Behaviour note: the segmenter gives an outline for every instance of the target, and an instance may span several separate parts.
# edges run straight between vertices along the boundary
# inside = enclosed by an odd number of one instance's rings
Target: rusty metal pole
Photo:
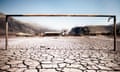
[[[6,30],[5,37],[5,48],[7,51],[8,45],[8,16],[6,14],[5,24],[6,22],[5,27],[6,27],[5,30]]]
[[[113,29],[114,33],[114,49],[112,50],[116,51],[116,16],[113,17],[114,21],[113,19],[114,23],[114,29],[113,27],[114,31]]]

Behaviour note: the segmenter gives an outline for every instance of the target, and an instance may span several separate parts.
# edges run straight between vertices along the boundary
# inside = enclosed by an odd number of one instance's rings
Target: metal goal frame
[[[5,50],[9,49],[8,48],[8,18],[12,16],[16,17],[17,15],[17,17],[20,16],[25,16],[29,17],[34,16],[47,17],[107,17],[111,19],[112,17],[113,21],[113,25],[114,24],[113,28],[114,40],[114,47],[113,51],[116,51],[116,16],[114,15],[91,15],[77,14],[12,14],[10,15],[6,15],[5,24]]]

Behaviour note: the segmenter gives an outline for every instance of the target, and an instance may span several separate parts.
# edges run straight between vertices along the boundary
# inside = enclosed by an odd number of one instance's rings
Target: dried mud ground
[[[59,36],[61,37],[17,37],[9,38],[8,41],[9,41],[7,50],[3,49],[5,48],[5,39],[1,38],[0,39],[0,72],[120,72],[120,61],[119,40],[117,40],[117,49],[116,51],[112,51],[113,49],[113,40],[114,39],[103,36],[90,36],[72,37],[63,37]]]

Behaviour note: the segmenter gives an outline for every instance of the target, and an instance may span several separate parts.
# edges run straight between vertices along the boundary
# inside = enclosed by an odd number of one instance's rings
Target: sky
[[[117,23],[120,22],[120,8],[119,3],[120,5],[120,0],[0,0],[0,12],[7,14],[95,14],[106,15],[104,14],[111,15],[116,15],[117,17]],[[110,22],[108,23],[106,22],[107,18],[88,18],[72,17],[74,18],[68,17],[50,17],[18,17],[15,19],[17,19],[28,22],[36,24],[44,25],[50,27],[54,28],[55,29],[59,29],[70,28],[75,26],[94,25],[100,25],[105,24],[103,25],[112,24]]]

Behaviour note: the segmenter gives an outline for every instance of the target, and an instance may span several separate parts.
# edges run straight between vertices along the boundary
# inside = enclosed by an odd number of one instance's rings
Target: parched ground
[[[120,52],[118,51],[112,51],[113,49],[113,39],[107,37],[101,36],[82,36],[80,37],[23,37],[9,38],[9,45],[7,50],[4,50],[4,41],[5,41],[2,37],[0,40],[0,72],[120,72]]]

